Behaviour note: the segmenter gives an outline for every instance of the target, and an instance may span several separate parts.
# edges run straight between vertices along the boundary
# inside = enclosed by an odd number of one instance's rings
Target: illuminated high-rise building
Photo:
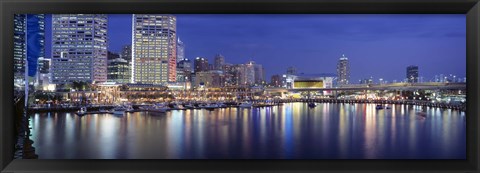
[[[52,83],[59,84],[71,83],[75,81],[81,81],[91,83],[107,82],[107,60],[108,20],[107,15],[103,14],[52,14]]]
[[[341,85],[349,84],[350,78],[350,67],[348,59],[348,58],[344,56],[346,55],[342,55],[339,60],[337,66],[337,82],[340,86]]]
[[[132,57],[133,61],[132,80],[133,83],[161,84],[165,84],[168,82],[175,82],[177,77],[176,74],[177,39],[176,32],[176,17],[172,15],[160,14],[133,14],[132,37]]]

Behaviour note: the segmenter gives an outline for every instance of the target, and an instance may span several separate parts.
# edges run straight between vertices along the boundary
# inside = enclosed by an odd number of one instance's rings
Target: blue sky
[[[466,18],[464,14],[443,15],[404,15],[353,14],[345,15],[306,14],[288,15],[265,15],[247,14],[239,15],[207,14],[195,15],[177,14],[177,34],[186,46],[186,57],[192,59],[199,56],[208,58],[211,63],[215,54],[219,53],[225,56],[227,62],[237,64],[252,60],[264,66],[266,71],[267,82],[272,74],[284,74],[288,66],[296,66],[299,72],[310,73],[336,73],[336,65],[339,58],[343,53],[349,58],[351,69],[351,81],[355,82],[362,78],[373,76],[376,80],[381,77],[388,81],[404,79],[406,75],[406,67],[410,65],[419,65],[419,74],[426,80],[432,79],[435,74],[453,74],[464,77],[466,73]],[[123,45],[131,44],[131,15],[123,14],[109,15],[109,50],[118,52]],[[47,29],[48,31],[51,18],[47,17]],[[50,48],[47,45],[47,58]]]

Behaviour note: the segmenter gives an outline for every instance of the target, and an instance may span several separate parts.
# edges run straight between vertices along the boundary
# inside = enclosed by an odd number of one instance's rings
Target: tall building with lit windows
[[[75,81],[81,81],[91,83],[99,83],[107,81],[107,61],[108,19],[106,14],[52,14],[52,67],[51,71],[52,75],[52,83],[59,84],[71,83]]]
[[[340,86],[341,85],[349,84],[350,78],[350,67],[348,58],[343,55],[342,56],[339,60],[337,66],[337,82]]]
[[[176,60],[177,54],[176,17],[172,15],[160,14],[133,14],[132,29],[132,57],[133,61],[132,66],[132,83],[161,84],[165,84],[168,82],[176,82],[176,66],[177,62]]]

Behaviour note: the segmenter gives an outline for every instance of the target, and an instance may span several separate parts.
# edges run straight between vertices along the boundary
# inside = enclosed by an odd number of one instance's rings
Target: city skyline
[[[350,63],[351,83],[355,83],[361,79],[372,77],[376,79],[381,78],[385,81],[401,80],[405,79],[405,67],[412,65],[419,66],[419,76],[424,77],[424,81],[433,80],[434,76],[439,74],[465,76],[465,15],[459,15],[178,15],[174,14],[177,18],[177,36],[181,38],[185,46],[185,58],[192,59],[196,57],[205,57],[212,63],[216,54],[223,54],[226,62],[234,64],[243,64],[251,60],[264,66],[267,79],[276,74],[285,74],[288,66],[294,66],[298,69],[298,73],[335,73],[338,59],[342,54],[349,58]],[[109,15],[109,27],[114,29],[109,29],[109,51],[119,52],[122,46],[129,44],[131,37],[124,32],[131,32],[131,14],[120,15]],[[49,22],[51,15],[46,15],[47,37],[50,27]],[[284,25],[285,21],[291,22],[292,26]],[[273,64],[270,60],[276,60]]]

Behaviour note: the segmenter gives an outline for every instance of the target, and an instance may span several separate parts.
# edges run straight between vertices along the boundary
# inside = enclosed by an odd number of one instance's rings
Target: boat
[[[376,104],[376,109],[383,109],[384,107],[382,105],[378,104],[377,106]]]
[[[239,107],[244,108],[251,108],[252,107],[252,103],[244,102],[240,104]]]
[[[127,109],[126,108],[122,106],[118,106],[119,107],[115,107],[113,110],[113,114],[116,115],[124,115],[124,113],[125,113]]]
[[[207,110],[212,111],[216,108],[220,108],[219,107],[218,105],[214,103],[209,103],[211,104],[207,104],[202,107]]]
[[[184,107],[184,108],[189,109],[195,109],[196,108],[193,104],[189,103],[190,104],[186,104]]]
[[[135,111],[132,105],[126,105],[126,109],[125,112],[129,112],[130,113]]]
[[[227,108],[228,106],[224,103],[217,103],[218,107],[221,108]]]
[[[173,109],[182,110],[186,109],[185,108],[182,104],[179,104],[177,103],[173,105]]]
[[[314,102],[310,102],[309,104],[308,102],[308,107],[312,108],[316,107],[316,104]]]
[[[87,108],[85,107],[81,107],[79,111],[76,112],[77,115],[82,116],[86,114],[87,114]]]
[[[154,105],[146,107],[146,109],[148,112],[163,113],[168,112],[166,111],[170,110],[167,106],[160,104],[158,105]]]
[[[113,112],[113,111],[101,108],[102,109],[99,109],[98,113],[101,114],[108,114]]]

